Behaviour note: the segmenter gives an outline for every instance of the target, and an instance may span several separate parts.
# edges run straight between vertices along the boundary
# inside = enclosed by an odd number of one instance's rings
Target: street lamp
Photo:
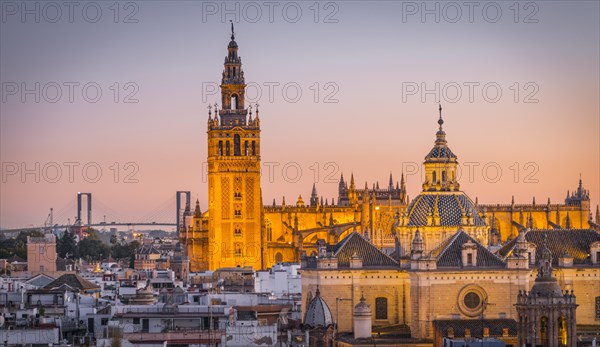
[[[342,301],[351,301],[352,299],[337,297],[336,300],[336,318],[334,326],[334,329],[333,342],[335,345],[335,340],[337,336],[338,327],[339,317],[339,302]]]
[[[487,307],[488,306],[493,305],[495,304],[489,303],[487,298],[485,298],[482,300],[481,309],[481,325],[482,329],[481,346],[483,347],[484,341],[484,335],[485,337],[484,330],[484,312]]]

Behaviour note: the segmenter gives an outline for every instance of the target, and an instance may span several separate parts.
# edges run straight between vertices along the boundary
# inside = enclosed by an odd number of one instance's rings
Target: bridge
[[[92,205],[92,193],[86,192],[78,192],[76,198],[55,213],[54,208],[50,208],[50,211],[43,224],[11,229],[1,229],[0,234],[7,236],[14,236],[21,232],[34,230],[45,231],[66,229],[75,227],[86,228],[124,227],[133,228],[139,226],[160,226],[175,227],[175,231],[179,229],[183,220],[183,213],[187,204],[191,206],[190,191],[177,191],[175,195],[175,199],[171,198],[168,199],[155,208],[149,211],[146,215],[132,220],[123,218],[119,213],[100,201],[96,196]],[[103,217],[102,222],[93,222],[92,215],[93,210],[91,206],[96,206],[95,213],[100,213]],[[82,214],[85,205],[85,224]],[[109,219],[113,221],[107,221],[107,215]],[[70,220],[73,215],[73,222]]]

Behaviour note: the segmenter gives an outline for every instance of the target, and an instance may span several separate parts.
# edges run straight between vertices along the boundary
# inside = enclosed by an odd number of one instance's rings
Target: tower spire
[[[234,41],[235,37],[234,29],[234,25],[232,20],[230,20],[231,26],[231,40]]]
[[[316,185],[313,181],[313,185],[311,193],[310,204],[311,207],[315,207],[317,206],[319,201],[316,186]]]
[[[444,122],[442,116],[442,108],[440,103],[439,106],[439,118],[438,122],[439,126],[439,131],[443,131],[442,126]]]
[[[199,203],[199,201],[197,198],[195,207],[194,216],[196,218],[201,218],[201,214],[202,215]]]

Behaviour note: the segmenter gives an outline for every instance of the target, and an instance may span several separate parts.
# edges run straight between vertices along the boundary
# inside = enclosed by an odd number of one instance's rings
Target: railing
[[[215,314],[225,314],[225,307],[211,306],[187,306],[183,305],[178,307],[178,314],[206,314],[210,313]],[[122,315],[133,314],[163,315],[167,314],[173,314],[173,311],[166,311],[161,308],[152,308],[132,307],[128,307],[128,308],[116,314]]]
[[[226,334],[224,330],[184,330],[182,331],[174,331],[155,333],[124,333],[123,338],[132,342],[140,342],[161,341],[159,342],[168,341],[188,342],[209,341],[216,341],[221,340],[221,337]]]

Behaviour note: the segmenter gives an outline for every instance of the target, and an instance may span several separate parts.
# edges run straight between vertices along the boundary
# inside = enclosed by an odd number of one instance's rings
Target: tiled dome
[[[315,297],[311,300],[307,306],[306,311],[304,318],[304,324],[309,325],[313,327],[320,326],[326,327],[333,324],[332,314],[327,304],[320,295],[319,289],[317,288]]]
[[[430,161],[433,159],[438,159],[455,160],[458,158],[457,157],[451,150],[448,146],[444,144],[444,146],[434,146],[425,158],[426,161]]]
[[[431,216],[436,204],[439,214],[441,226],[460,226],[462,214],[473,217],[473,225],[478,226],[485,226],[484,220],[480,217],[479,212],[469,197],[461,191],[449,193],[429,192],[423,192],[416,197],[408,206],[408,219],[407,226],[427,226],[428,216]]]

